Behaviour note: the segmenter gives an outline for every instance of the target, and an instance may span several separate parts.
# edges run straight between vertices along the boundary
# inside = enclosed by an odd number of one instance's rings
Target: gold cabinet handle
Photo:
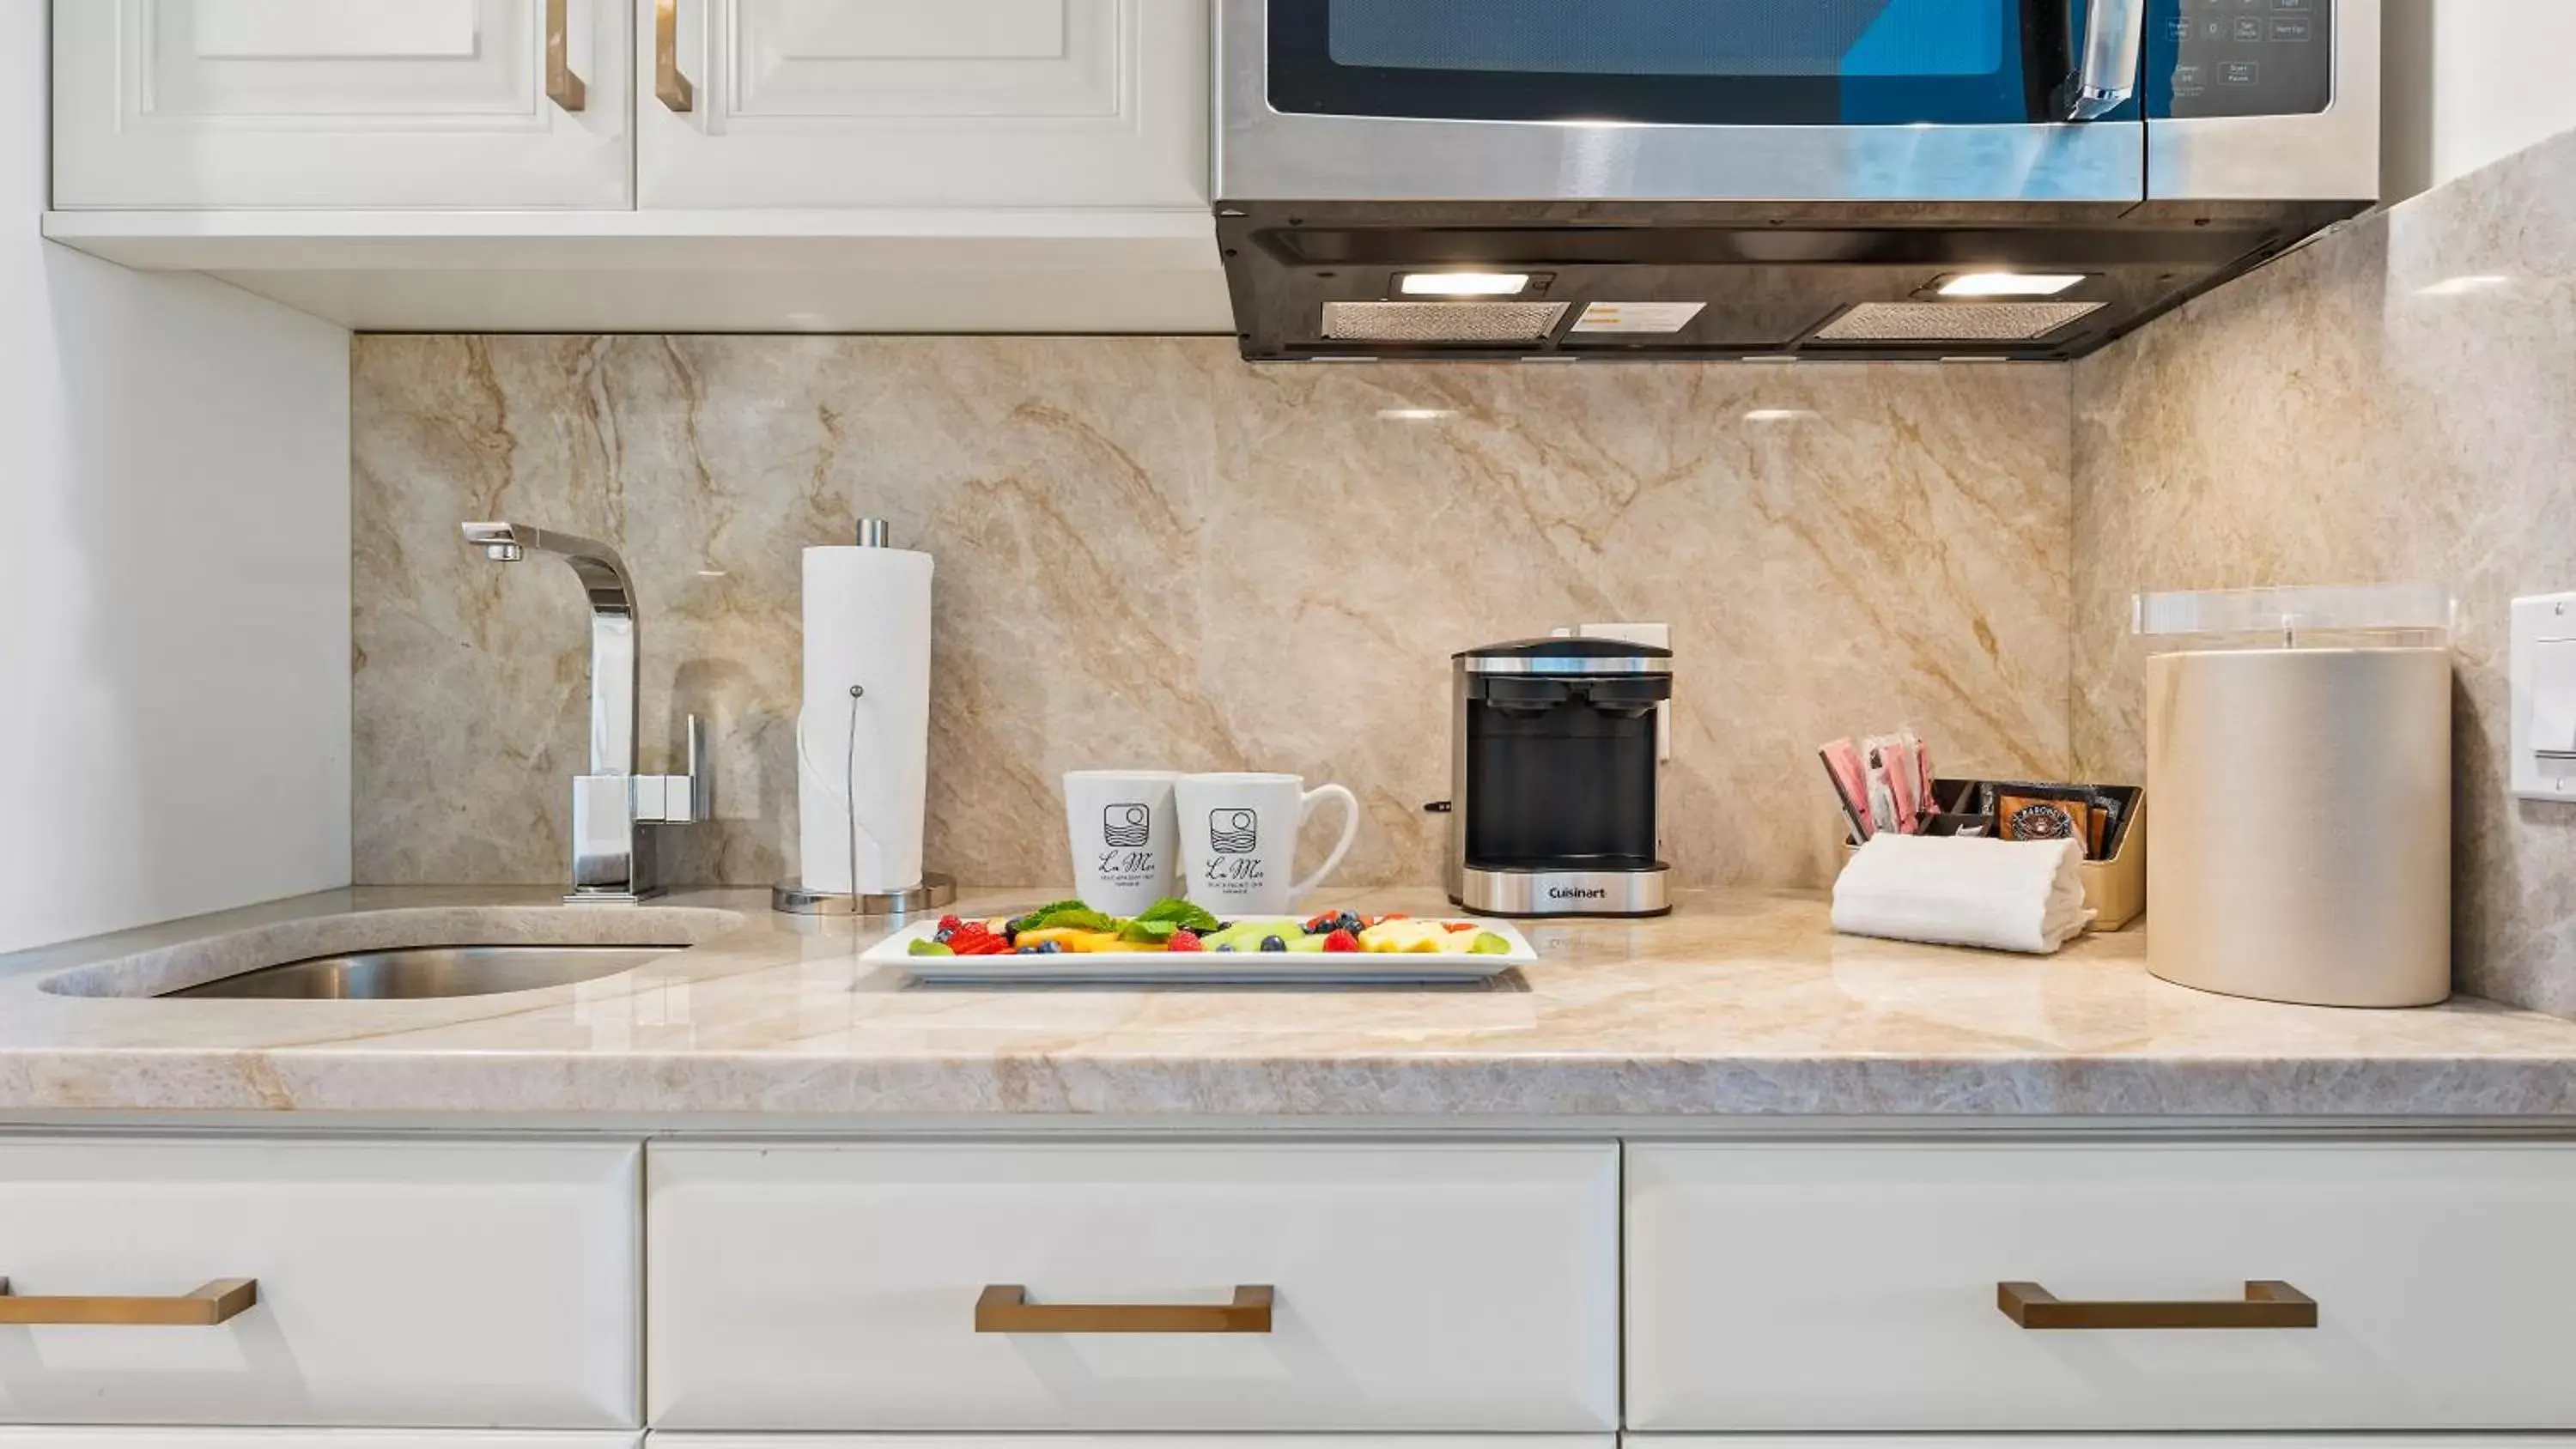
[[[545,17],[546,95],[565,112],[580,113],[586,106],[586,85],[571,67],[569,57],[568,14],[570,0],[546,0]]]
[[[2242,1301],[2063,1301],[2035,1282],[1998,1283],[1998,1303],[2002,1312],[2025,1330],[2159,1329],[2313,1329],[2319,1325],[2318,1302],[2284,1281],[2247,1281]]]
[[[1275,1291],[1270,1285],[1238,1285],[1228,1305],[1031,1304],[1023,1285],[992,1285],[984,1288],[976,1303],[974,1328],[977,1333],[1133,1333],[1270,1334]]]
[[[35,1325],[211,1326],[223,1323],[254,1306],[258,1300],[256,1279],[226,1279],[209,1282],[189,1293],[171,1297],[64,1296],[21,1297],[10,1294],[7,1279],[0,1279],[0,1325]]]
[[[677,0],[656,0],[655,19],[656,95],[667,109],[676,113],[689,113],[694,106],[694,87],[680,71],[677,56]]]

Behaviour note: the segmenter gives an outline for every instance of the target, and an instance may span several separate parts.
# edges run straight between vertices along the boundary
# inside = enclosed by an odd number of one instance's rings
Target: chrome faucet
[[[606,545],[584,537],[502,521],[462,523],[463,538],[495,562],[516,562],[532,551],[560,556],[581,579],[592,613],[588,771],[573,780],[572,845],[573,886],[566,903],[633,903],[658,893],[651,826],[686,824],[709,817],[706,778],[702,773],[703,731],[697,715],[687,717],[687,773],[651,776],[637,774],[637,625],[633,586],[620,557]]]

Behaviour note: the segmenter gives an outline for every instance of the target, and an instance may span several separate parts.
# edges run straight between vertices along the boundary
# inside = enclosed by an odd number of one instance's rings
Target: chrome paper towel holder
[[[900,920],[952,903],[957,895],[953,877],[925,870],[918,886],[887,892],[833,892],[807,889],[800,881],[782,882],[772,887],[772,908],[777,912],[802,915],[872,919]],[[892,546],[889,522],[872,517],[858,520],[854,541],[861,548],[887,548]],[[844,789],[844,798],[851,801],[855,829],[855,790]],[[854,685],[851,690],[853,701],[863,696],[863,686]]]

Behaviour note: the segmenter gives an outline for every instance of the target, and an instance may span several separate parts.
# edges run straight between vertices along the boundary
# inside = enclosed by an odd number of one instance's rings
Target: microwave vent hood
[[[2151,202],[2109,211],[2083,205],[2017,207],[2002,215],[1958,206],[1893,208],[1869,203],[1832,208],[1690,203],[1591,204],[1563,220],[1564,202],[1520,203],[1241,202],[1219,207],[1217,225],[1242,354],[1251,361],[1350,359],[1514,360],[1536,355],[1614,359],[2063,360],[2087,354],[2191,297],[2253,268],[2364,207],[2358,202],[2208,206]],[[1438,299],[1407,296],[1407,278],[1462,271],[1528,278],[1515,296]],[[1951,298],[1941,290],[1959,277],[2039,275],[2080,277],[2063,292],[2046,297]]]
[[[2381,0],[1475,0],[1215,0],[1213,216],[1240,349],[1247,360],[2062,360],[2082,356],[2375,204],[2379,174]]]

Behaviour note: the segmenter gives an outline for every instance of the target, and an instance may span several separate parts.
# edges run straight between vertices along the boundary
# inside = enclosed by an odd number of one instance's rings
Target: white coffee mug
[[[1076,894],[1091,907],[1116,916],[1134,916],[1161,900],[1178,895],[1179,840],[1175,820],[1174,790],[1179,774],[1167,771],[1084,770],[1065,773],[1063,783]]]
[[[1222,918],[1286,914],[1340,863],[1356,836],[1359,818],[1356,796],[1341,784],[1326,784],[1308,792],[1299,775],[1266,773],[1204,773],[1181,776],[1175,791],[1182,845],[1183,895]],[[1320,799],[1337,798],[1345,807],[1346,821],[1340,837],[1321,867],[1302,881],[1292,879],[1299,830]]]

